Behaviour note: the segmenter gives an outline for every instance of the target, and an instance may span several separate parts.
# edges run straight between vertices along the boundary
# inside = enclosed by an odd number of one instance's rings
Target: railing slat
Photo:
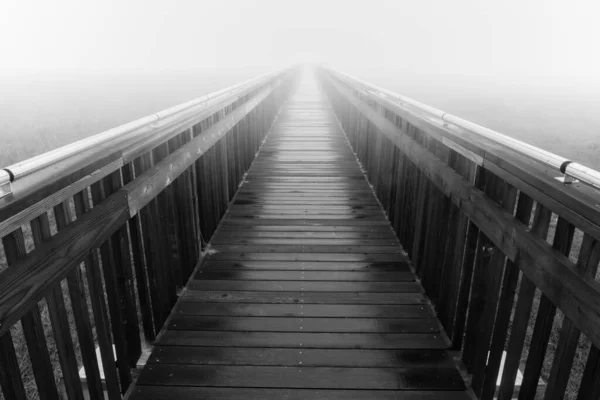
[[[507,354],[498,395],[498,400],[508,400],[513,398],[514,387],[523,348],[525,337],[533,303],[536,288],[532,281],[522,274],[520,287],[507,350]],[[553,213],[543,205],[537,204],[531,231],[534,235],[544,239],[547,235]]]
[[[140,216],[136,214],[130,219],[128,224],[129,228],[131,251],[133,259],[140,313],[142,318],[142,325],[144,332],[145,340],[154,340],[155,336],[152,314],[151,302],[148,291],[147,274],[147,267],[143,252],[144,243],[140,234],[141,227],[140,222]],[[123,178],[123,183],[126,185],[134,179],[134,168],[133,163],[125,164],[122,170]]]
[[[569,319],[565,316],[562,323],[559,340],[550,373],[546,390],[545,400],[554,400],[562,399],[566,390],[572,366],[579,340],[580,332]],[[591,236],[586,234],[583,238],[577,266],[580,271],[594,278],[597,272],[600,261],[600,243]]]
[[[157,199],[153,199],[139,211],[142,235],[144,244],[145,257],[148,277],[149,294],[151,299],[154,328],[153,334],[147,338],[151,341],[160,330],[167,316],[164,304],[167,298],[165,281],[162,278],[163,271],[162,266],[166,257],[163,253],[164,251],[163,242],[161,238],[162,233],[159,227],[160,220],[158,216],[158,203]],[[151,153],[147,153],[135,161],[135,170],[136,178],[140,177],[143,173],[152,167],[153,163],[153,158]]]
[[[2,389],[2,392],[6,399],[23,400],[27,399],[25,390],[22,379],[12,338],[9,330],[0,336],[0,354],[3,354],[0,358],[0,385]]]
[[[532,338],[532,342],[530,346],[520,392],[519,399],[525,400],[533,397],[536,392],[546,351],[548,344],[556,311],[556,305],[546,296],[542,294],[538,310]],[[571,246],[575,229],[573,225],[559,216],[554,237],[553,248],[563,254],[568,256]]]
[[[68,273],[66,278],[70,297],[70,302],[79,341],[79,348],[82,358],[86,374],[87,384],[91,400],[99,400],[104,398],[100,376],[98,362],[96,356],[91,323],[88,312],[85,292],[80,267],[77,266]],[[54,207],[54,212],[58,233],[68,226],[72,220],[68,202],[64,202]]]
[[[499,303],[490,349],[490,354],[485,373],[481,394],[481,398],[485,399],[489,398],[492,399],[496,391],[498,375],[500,371],[501,362],[505,346],[511,314],[515,298],[515,293],[517,286],[520,272],[517,265],[510,260],[507,260],[502,284],[502,290],[500,294]],[[524,224],[528,224],[533,208],[533,200],[528,196],[521,192],[517,204],[516,219]]]
[[[578,394],[577,400],[594,400],[600,398],[600,351],[597,346],[592,345],[588,357]]]
[[[125,293],[120,294],[116,276],[116,262],[120,267],[121,257],[120,251],[121,247],[121,235],[119,232],[122,226],[119,226],[109,239],[100,245],[100,253],[102,269],[105,283],[104,285],[108,302],[108,307],[117,359],[121,392],[125,393],[131,381],[131,373],[129,368],[132,363],[129,357],[128,345],[124,326],[127,320],[122,311],[121,306],[121,295],[125,296]],[[108,180],[113,179],[110,176],[96,183],[91,186],[92,199],[95,209],[105,202],[111,192]]]
[[[120,393],[117,369],[113,349],[112,339],[109,328],[109,319],[105,301],[104,290],[101,281],[100,268],[100,264],[97,251],[94,249],[85,257],[85,269],[96,331],[97,340],[103,368],[107,393],[110,400],[116,400],[121,398]],[[74,198],[75,210],[78,219],[91,209],[87,190],[75,194]]]
[[[54,377],[54,371],[50,359],[39,308],[36,303],[32,308],[21,320],[24,335],[26,342],[39,395],[41,400],[50,399],[59,399],[58,391]],[[7,264],[9,267],[18,261],[26,257],[25,241],[22,229],[19,228],[2,239],[6,257]]]

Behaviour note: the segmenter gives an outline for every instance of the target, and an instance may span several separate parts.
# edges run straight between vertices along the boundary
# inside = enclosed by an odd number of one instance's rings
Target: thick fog
[[[600,28],[597,22],[600,6],[597,1],[519,0],[489,1],[476,0],[364,1],[306,0],[302,1],[262,0],[199,1],[195,0],[158,1],[148,0],[41,1],[3,0],[0,4],[0,38],[1,68],[5,70],[32,70],[65,69],[69,70],[231,68],[251,66],[272,67],[302,61],[320,62],[353,71],[383,70],[420,75],[458,75],[522,79],[599,80],[600,52],[596,51]]]
[[[585,148],[573,149],[571,156],[593,163],[596,158],[592,153],[577,154],[599,143],[600,119],[596,114],[600,100],[600,54],[598,50],[600,5],[597,1],[519,0],[490,1],[474,0],[364,1],[304,0],[222,1],[84,0],[1,0],[0,13],[0,136],[22,150],[0,153],[0,164],[33,154],[21,140],[28,134],[48,139],[35,153],[144,115],[266,71],[300,62],[322,63],[554,151],[570,152],[568,146],[551,147],[566,134],[578,134],[585,139]]]

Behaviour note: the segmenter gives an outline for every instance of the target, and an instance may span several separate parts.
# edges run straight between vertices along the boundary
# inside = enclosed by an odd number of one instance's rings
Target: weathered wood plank
[[[276,317],[299,317],[358,318],[362,317],[371,318],[425,318],[434,317],[430,307],[409,305],[364,305],[354,304],[350,305],[334,304],[323,304],[319,305],[311,304],[268,304],[252,303],[248,304],[234,303],[205,303],[200,307],[196,302],[180,301],[173,311],[175,315],[231,316],[253,316]]]
[[[149,384],[169,386],[251,387],[300,388],[395,390],[464,390],[464,385],[457,368],[349,368],[315,367],[230,366],[170,365],[155,364],[143,370],[139,380],[140,385]],[[432,381],[431,376],[437,378]]]
[[[466,400],[470,398],[467,394],[461,391],[441,391],[375,390],[338,390],[316,389],[292,389],[238,388],[219,388],[174,386],[166,387],[139,385],[133,393],[132,399],[161,400],[172,396],[182,400],[188,400],[201,398],[208,400],[278,400],[282,399],[295,400],[315,399],[332,400],[362,400],[366,399],[375,400]]]
[[[194,290],[186,290],[181,296],[185,301],[208,302],[262,303],[293,304],[297,303],[310,304],[425,304],[426,300],[423,294],[419,292],[411,293],[387,293],[365,292],[293,292],[271,291],[215,291],[211,289],[202,291]]]

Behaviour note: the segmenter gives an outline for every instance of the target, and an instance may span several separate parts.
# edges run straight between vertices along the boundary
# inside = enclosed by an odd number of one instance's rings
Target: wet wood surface
[[[285,105],[211,241],[212,249],[181,295],[133,391],[133,399],[404,399],[468,399],[461,375],[447,352],[449,343],[410,266],[408,258],[398,242],[323,94],[312,77],[305,77],[297,91]]]

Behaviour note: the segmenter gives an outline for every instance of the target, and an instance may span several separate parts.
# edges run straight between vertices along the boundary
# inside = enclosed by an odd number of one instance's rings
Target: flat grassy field
[[[265,71],[256,68],[243,71],[211,71],[201,74],[189,72],[169,73],[153,73],[40,77],[32,76],[17,81],[0,77],[0,151],[0,168],[169,107],[244,80]],[[600,115],[595,114],[600,102],[600,97],[587,92],[568,92],[560,93],[529,89],[525,87],[502,87],[492,85],[483,90],[481,85],[457,85],[411,82],[398,82],[384,77],[372,78],[375,83],[550,151],[573,159],[600,170]],[[27,389],[31,399],[37,398],[35,385],[20,325],[16,324],[12,331]],[[60,372],[46,306],[41,301],[40,308],[44,321],[47,340],[56,368],[55,379],[59,380]],[[581,340],[579,353],[573,367],[576,375],[582,373],[590,342]],[[549,345],[551,355],[556,347],[563,316],[558,312]],[[535,312],[533,312],[525,345],[527,350],[532,336]],[[550,355],[544,363],[543,378],[548,379],[552,359]],[[568,399],[575,398],[577,385],[571,382]],[[7,267],[0,244],[0,271]],[[28,249],[34,248],[30,233],[25,232]],[[63,284],[64,296],[70,311],[68,291]],[[534,303],[534,311],[538,307],[540,296],[539,292]],[[580,244],[581,237],[575,239],[575,248]],[[77,338],[73,329],[72,335],[77,348]]]

